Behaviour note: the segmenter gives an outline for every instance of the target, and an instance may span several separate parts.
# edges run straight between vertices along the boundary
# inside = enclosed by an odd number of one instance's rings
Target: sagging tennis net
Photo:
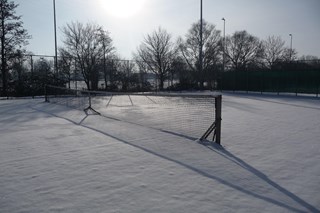
[[[46,101],[52,103],[64,105],[73,108],[81,110],[90,111],[110,118],[143,126],[194,139],[209,139],[219,144],[221,140],[221,95],[207,95],[179,93],[120,93],[80,90],[69,89],[64,87],[46,86]]]

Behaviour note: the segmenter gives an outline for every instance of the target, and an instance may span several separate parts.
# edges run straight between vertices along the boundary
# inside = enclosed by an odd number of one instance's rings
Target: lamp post
[[[203,42],[203,4],[202,0],[200,0],[200,37],[199,54],[199,66],[200,76],[201,80],[200,78],[200,83],[202,84],[203,76],[202,72],[203,70],[203,56],[202,52]],[[204,86],[202,85],[200,85],[200,89],[201,88]]]
[[[291,39],[290,44],[290,62],[292,59],[292,42],[293,36],[294,35],[290,34],[289,35]]]
[[[200,37],[199,54],[199,66],[200,76],[201,80],[200,78],[200,83],[202,84],[203,76],[202,72],[203,70],[203,52],[202,54],[203,46],[203,8],[202,10],[203,6],[202,0],[200,0]],[[200,89],[201,88],[204,86],[202,85],[200,85]]]
[[[105,90],[107,90],[107,81],[106,66],[106,50],[105,37],[106,33],[102,28],[99,35],[100,36],[102,40],[103,50],[103,70],[104,74],[105,86]]]
[[[56,13],[55,0],[53,0],[54,20],[54,32],[55,48],[55,56],[54,69],[56,75],[58,72],[58,66],[57,51],[57,38],[56,23]]]
[[[225,71],[225,58],[226,44],[225,29],[225,20],[226,22],[225,18],[222,18],[222,19],[224,23],[224,31],[223,46],[223,71]]]

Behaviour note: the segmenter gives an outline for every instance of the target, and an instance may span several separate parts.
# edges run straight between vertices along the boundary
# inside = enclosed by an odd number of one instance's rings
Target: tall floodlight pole
[[[292,34],[289,34],[290,38],[291,38],[290,45],[290,62],[292,59],[292,36],[293,38]]]
[[[56,23],[56,13],[55,0],[53,0],[53,4],[54,16],[54,31],[55,47],[55,58],[54,62],[55,60],[54,64],[55,74],[59,73],[58,72],[58,66],[57,51],[57,38]]]
[[[203,73],[202,74],[203,68],[203,56],[202,52],[203,48],[203,5],[202,0],[200,0],[200,37],[199,54],[199,66],[200,76],[201,80],[200,78],[200,83],[202,83]],[[201,89],[203,85],[200,85]]]
[[[106,67],[106,49],[105,38],[104,31],[102,35],[103,49],[103,69],[105,81],[105,90],[107,90],[107,82]]]
[[[225,29],[225,18],[222,18],[222,19],[224,23],[224,31],[223,46],[223,71],[225,71],[225,58],[226,44]]]

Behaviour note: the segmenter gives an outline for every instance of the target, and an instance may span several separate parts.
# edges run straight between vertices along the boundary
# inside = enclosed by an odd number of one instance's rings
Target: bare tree
[[[16,50],[15,55],[14,53],[15,57],[12,60],[12,69],[13,73],[12,73],[15,78],[15,80],[17,80],[19,84],[22,83],[22,77],[25,71],[26,71],[26,67],[24,66],[24,62],[28,59],[24,56],[26,53],[26,51],[24,50]]]
[[[101,33],[102,27],[95,24],[89,24],[84,25],[78,22],[73,22],[65,26],[62,31],[65,37],[64,43],[65,45],[65,50],[76,60],[78,67],[82,74],[85,82],[89,90],[98,88],[99,74],[98,63],[102,61],[103,57],[106,43],[101,42]],[[111,37],[110,39],[108,44],[112,45],[111,44]]]
[[[227,58],[231,64],[232,68],[236,70],[246,69],[249,65],[257,65],[260,61],[263,55],[263,49],[262,42],[260,42],[258,38],[254,36],[249,34],[245,31],[237,31],[239,32],[235,32],[232,36],[228,36],[226,39],[226,54]]]
[[[141,86],[141,88],[143,84],[147,82],[148,66],[145,62],[141,61],[139,61],[139,56],[138,58],[136,54],[134,57],[134,59],[138,67],[139,74],[140,78]]]
[[[302,55],[299,59],[299,60],[308,61],[315,61],[320,59],[316,56],[310,55]]]
[[[293,48],[292,49],[288,47],[284,48],[284,51],[282,59],[283,61],[288,62],[292,61],[297,59],[298,52]]]
[[[1,46],[0,44],[1,52],[0,50],[1,58],[1,69],[3,89],[3,95],[6,96],[7,94],[7,84],[8,72],[9,68],[8,66],[10,62],[15,56],[16,50],[29,43],[26,41],[31,38],[23,27],[23,23],[21,20],[21,16],[17,16],[15,11],[19,4],[15,4],[13,1],[9,2],[8,0],[0,0],[0,40]]]
[[[107,90],[108,84],[108,76],[110,80],[110,70],[107,70],[107,60],[112,59],[110,58],[114,57],[114,50],[115,48],[113,47],[112,40],[109,34],[110,34],[109,32],[104,30],[101,27],[98,31],[99,39],[99,41],[102,45],[103,53],[103,64],[102,62],[103,69],[103,73],[105,84],[105,90]]]
[[[203,69],[203,73],[200,73],[200,59],[199,55],[200,39],[200,20],[198,23],[194,23],[186,36],[185,42],[183,39],[179,39],[179,48],[182,55],[189,67],[193,72],[197,73],[197,79],[202,87],[205,79],[215,68],[221,58],[221,50],[220,46],[221,36],[221,32],[214,27],[216,26],[205,21],[203,21],[203,44],[202,51],[203,59],[202,63]]]
[[[166,79],[172,63],[176,49],[173,44],[171,40],[171,35],[165,30],[160,27],[151,34],[147,35],[142,43],[138,48],[135,57],[137,60],[146,63],[148,67],[152,72],[156,74],[159,80],[159,89],[162,90],[164,86],[164,82]]]
[[[270,36],[264,41],[263,42],[263,48],[264,50],[263,57],[266,62],[268,67],[271,69],[275,62],[283,60],[285,51],[285,46],[284,48],[285,43],[286,42],[282,40],[281,37]]]
[[[294,49],[290,49],[292,48],[285,47],[285,41],[282,40],[281,37],[270,36],[262,43],[263,45],[263,58],[266,62],[267,63],[267,67],[272,68],[276,63],[285,62],[289,62],[293,60],[297,59],[297,51]]]
[[[136,72],[135,72],[137,67],[136,67],[134,61],[124,60],[118,59],[116,65],[116,78],[119,83],[121,86],[122,91],[126,91],[130,90],[132,85],[135,84],[133,77]]]
[[[174,60],[171,68],[179,81],[178,88],[176,89],[188,89],[188,88],[193,82],[192,74],[190,71],[190,67],[189,69],[188,65],[183,57],[183,56],[178,55]],[[173,87],[173,84],[172,85]]]
[[[68,84],[69,89],[71,88],[72,72],[72,67],[73,69],[75,65],[74,61],[75,61],[73,57],[63,48],[61,48],[59,49],[60,57],[58,58],[59,76],[60,80],[66,81]]]

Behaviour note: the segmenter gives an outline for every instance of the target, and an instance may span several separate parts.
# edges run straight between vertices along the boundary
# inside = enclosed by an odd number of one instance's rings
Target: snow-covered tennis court
[[[200,144],[187,138],[143,126],[95,115],[87,115],[82,111],[76,110],[53,104],[45,103],[43,99],[7,100],[0,100],[0,212],[184,212],[320,212],[320,99],[295,97],[223,94],[222,148]]]

